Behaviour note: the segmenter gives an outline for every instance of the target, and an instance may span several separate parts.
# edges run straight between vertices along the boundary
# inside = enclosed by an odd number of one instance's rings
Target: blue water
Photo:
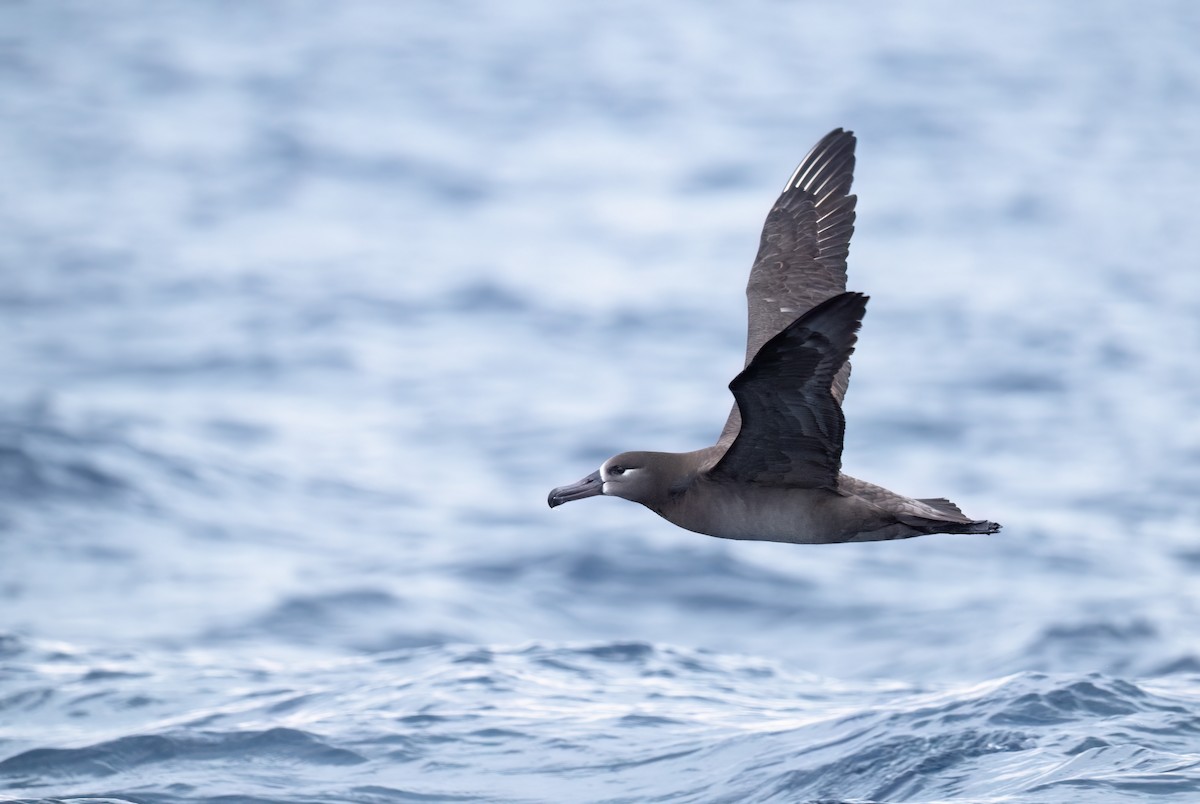
[[[1200,7],[1192,3],[842,3],[463,3],[3,3],[0,22],[0,799],[84,802],[1059,802],[1200,801],[1200,226]],[[544,495],[625,448],[685,450],[711,443],[723,422],[745,341],[742,290],[762,220],[783,180],[813,141],[837,125],[857,131],[859,219],[850,259],[850,288],[872,295],[847,400],[846,471],[914,496],[947,496],[1003,533],[823,547],[725,542],[677,530],[635,505],[599,498],[548,511]]]

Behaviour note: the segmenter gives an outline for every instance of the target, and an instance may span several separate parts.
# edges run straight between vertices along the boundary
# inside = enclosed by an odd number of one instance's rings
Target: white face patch
[[[622,467],[621,473],[617,474],[610,472],[608,466],[601,468],[601,475],[603,483],[607,483],[630,477],[635,472],[639,469],[632,467]]]
[[[790,313],[795,312],[795,308],[785,307],[781,307],[780,312],[786,313]]]

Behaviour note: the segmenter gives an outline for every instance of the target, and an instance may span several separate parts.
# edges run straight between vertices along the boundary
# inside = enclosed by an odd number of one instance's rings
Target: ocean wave
[[[1144,683],[1098,675],[1019,674],[981,683],[920,688],[894,682],[851,683],[794,672],[765,660],[637,642],[608,642],[577,645],[441,646],[269,670],[251,663],[222,670],[214,690],[214,667],[159,656],[160,669],[149,678],[87,675],[87,660],[79,659],[79,684],[115,693],[137,687],[147,693],[191,684],[208,690],[172,716],[157,708],[146,717],[190,724],[127,734],[80,747],[34,745],[0,759],[0,778],[11,795],[57,790],[66,795],[99,795],[142,802],[212,800],[220,778],[248,800],[275,800],[274,785],[325,791],[329,801],[368,802],[413,797],[511,802],[567,800],[774,801],[1017,801],[1070,801],[1083,790],[1200,793],[1200,766],[1193,757],[1200,731],[1200,700],[1193,677]],[[178,786],[192,777],[211,780],[190,795]],[[76,707],[67,694],[54,706]]]

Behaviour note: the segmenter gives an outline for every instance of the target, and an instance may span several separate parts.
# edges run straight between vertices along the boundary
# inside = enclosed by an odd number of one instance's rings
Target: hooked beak
[[[599,469],[577,482],[553,489],[548,496],[548,504],[552,508],[567,502],[603,494],[603,483],[601,479]]]

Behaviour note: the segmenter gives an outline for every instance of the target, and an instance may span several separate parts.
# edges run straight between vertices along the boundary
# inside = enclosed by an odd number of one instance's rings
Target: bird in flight
[[[744,369],[729,384],[736,402],[715,445],[684,453],[634,451],[615,454],[582,480],[550,491],[549,507],[601,494],[638,502],[678,526],[714,537],[811,544],[900,539],[932,533],[997,533],[1000,524],[970,518],[945,498],[911,498],[841,473],[844,426],[841,404],[848,384],[852,354],[868,297],[846,289],[846,258],[855,220],[856,196],[851,194],[856,140],[852,132],[836,129],[821,139],[796,168],[767,217],[747,286],[748,334]]]

